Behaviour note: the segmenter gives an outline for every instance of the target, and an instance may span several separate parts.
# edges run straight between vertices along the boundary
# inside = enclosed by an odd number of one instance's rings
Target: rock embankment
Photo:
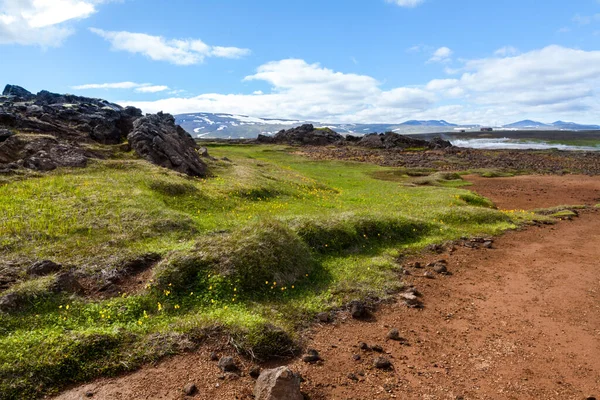
[[[125,143],[129,138],[131,147],[143,158],[158,165],[194,176],[205,176],[208,170],[197,151],[196,143],[183,129],[176,125],[173,117],[167,114],[149,115],[144,117],[141,110],[133,107],[122,107],[104,100],[43,91],[34,94],[19,86],[7,85],[0,97],[0,171],[8,172],[22,168],[44,171],[49,171],[61,167],[85,167],[90,158],[102,158],[101,154],[94,150],[94,145],[115,145]]]

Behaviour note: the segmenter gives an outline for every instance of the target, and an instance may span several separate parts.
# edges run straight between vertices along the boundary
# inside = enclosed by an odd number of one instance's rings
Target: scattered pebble
[[[374,364],[375,368],[380,369],[390,369],[392,366],[391,362],[385,357],[378,357],[374,359]]]
[[[192,396],[196,394],[198,391],[197,387],[194,383],[190,382],[191,383],[186,384],[183,389],[184,394],[188,396]]]
[[[322,360],[317,350],[313,349],[308,349],[306,354],[302,359],[304,362],[309,363],[314,363],[319,361]]]
[[[219,360],[218,364],[219,368],[224,372],[233,372],[238,370],[238,368],[234,361],[233,357],[223,357]]]
[[[249,376],[255,379],[256,379],[259,377],[261,372],[261,368],[257,366],[254,366],[249,372]]]

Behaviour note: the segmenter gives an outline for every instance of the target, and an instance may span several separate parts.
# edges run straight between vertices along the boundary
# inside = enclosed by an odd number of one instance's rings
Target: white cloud
[[[165,61],[177,65],[190,65],[202,63],[206,57],[233,58],[239,58],[250,54],[250,50],[242,48],[233,47],[211,46],[198,39],[169,39],[159,36],[154,36],[143,33],[135,33],[124,31],[107,31],[95,28],[90,28],[90,31],[100,36],[110,42],[113,50],[120,51],[125,51],[136,54],[142,54],[151,59],[157,61]]]
[[[74,32],[72,28],[67,22],[86,18],[97,11],[96,6],[102,0],[0,0],[0,44],[38,45],[44,47],[53,47],[61,45],[64,40]]]
[[[600,21],[600,13],[596,13],[598,14],[590,15],[582,15],[578,14],[573,17],[572,21],[579,25],[587,25],[591,23],[596,21]]]
[[[544,120],[575,120],[585,123],[599,123],[595,119],[600,112],[600,51],[583,51],[554,45],[513,56],[498,56],[464,61],[455,78],[434,79],[414,87],[383,88],[382,84],[373,77],[336,71],[297,59],[290,59],[267,63],[259,67],[256,73],[245,78],[246,83],[257,81],[271,85],[270,91],[256,91],[250,94],[230,94],[208,93],[193,97],[173,97],[151,102],[123,102],[141,108],[148,112],[163,111],[174,113],[204,112],[222,112],[273,118],[284,118],[333,122],[396,122],[406,119],[444,119],[457,122],[490,124],[528,118]]]
[[[169,86],[160,85],[157,85],[153,86],[142,86],[135,89],[136,92],[145,93],[156,93],[164,91],[169,90]]]
[[[142,93],[156,93],[164,91],[169,90],[169,87],[164,85],[154,85],[147,83],[142,84],[133,82],[126,81],[126,82],[107,83],[95,84],[88,84],[73,86],[72,89],[78,90],[101,89],[133,89],[137,92]]]
[[[512,46],[505,46],[495,51],[494,54],[497,56],[505,57],[506,56],[513,56],[518,54],[519,53],[518,49]]]
[[[441,62],[443,63],[451,61],[450,57],[452,56],[453,52],[450,48],[446,47],[441,47],[436,50],[435,51],[432,56],[429,60],[428,62]]]
[[[423,0],[385,0],[389,3],[393,3],[399,5],[397,6],[406,7],[415,7],[423,3],[425,1]]]

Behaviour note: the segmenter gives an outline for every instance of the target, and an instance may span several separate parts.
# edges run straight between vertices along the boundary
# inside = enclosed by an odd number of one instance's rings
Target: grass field
[[[0,399],[31,398],[55,391],[68,384],[134,369],[142,364],[198,346],[209,335],[226,334],[241,352],[260,359],[272,355],[288,356],[297,350],[300,331],[320,312],[340,307],[356,298],[385,297],[401,287],[400,266],[394,261],[401,254],[419,251],[427,245],[466,236],[496,234],[535,217],[529,212],[495,209],[489,201],[469,192],[458,174],[383,168],[368,164],[327,161],[311,161],[290,154],[284,146],[209,146],[210,155],[231,160],[211,161],[212,177],[202,180],[189,178],[138,160],[98,160],[85,169],[61,170],[29,177],[17,176],[0,181],[0,274],[9,274],[16,282],[0,296],[15,295],[22,304],[18,311],[0,313]],[[101,282],[103,277],[123,273],[123,266],[133,259],[150,253],[160,258],[141,288],[103,299],[90,293],[76,296],[51,290],[55,277],[30,278],[25,268],[38,259],[52,259],[88,282]]]

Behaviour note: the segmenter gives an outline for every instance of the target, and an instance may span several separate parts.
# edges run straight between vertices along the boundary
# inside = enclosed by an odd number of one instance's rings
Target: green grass
[[[8,291],[20,292],[28,305],[19,311],[0,314],[0,399],[31,398],[56,391],[66,385],[137,368],[144,363],[199,346],[208,333],[228,333],[241,353],[261,359],[276,355],[287,356],[298,350],[298,333],[318,312],[339,307],[354,299],[387,295],[402,286],[394,259],[402,253],[463,236],[496,234],[536,218],[532,213],[496,210],[491,202],[459,187],[464,184],[459,175],[426,171],[394,171],[368,164],[330,161],[312,161],[290,154],[283,146],[215,145],[208,147],[212,156],[230,158],[233,162],[211,162],[212,178],[192,179],[138,160],[100,160],[83,169],[63,169],[42,175],[5,177],[0,183],[0,272],[10,270],[19,282]],[[52,278],[28,279],[24,270],[33,261],[49,258],[93,280],[122,267],[127,261],[150,252],[161,256],[143,290],[103,300],[46,290]]]

